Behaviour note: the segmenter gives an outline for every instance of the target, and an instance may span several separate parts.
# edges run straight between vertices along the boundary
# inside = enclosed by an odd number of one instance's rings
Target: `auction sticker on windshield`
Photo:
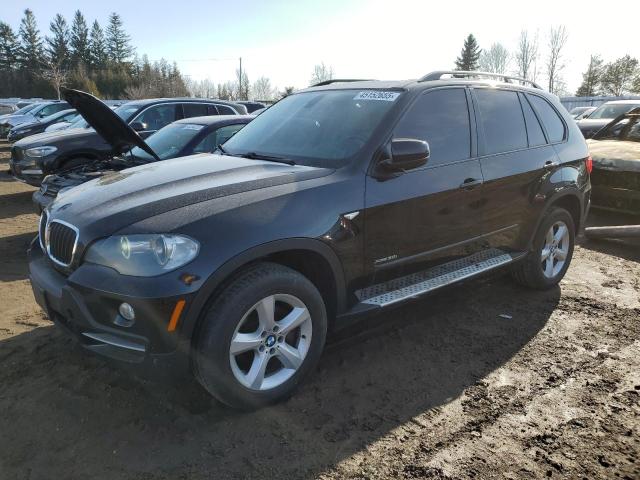
[[[390,101],[392,102],[396,100],[400,94],[399,92],[379,91],[369,90],[359,92],[354,98],[354,100],[367,100],[386,101]]]

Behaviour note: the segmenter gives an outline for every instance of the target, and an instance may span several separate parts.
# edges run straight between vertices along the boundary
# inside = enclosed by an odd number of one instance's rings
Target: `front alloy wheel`
[[[286,294],[276,294],[265,297],[244,314],[234,333],[230,344],[229,355],[232,372],[239,383],[252,390],[267,390],[280,386],[292,377],[302,364],[308,353],[313,332],[310,314],[305,304],[295,296]]]
[[[327,317],[323,298],[313,283],[300,273],[282,265],[264,262],[253,265],[236,275],[223,290],[218,292],[205,313],[194,339],[193,366],[195,376],[205,389],[222,402],[236,408],[253,409],[277,402],[290,396],[305,377],[317,364],[324,346],[327,327]]]

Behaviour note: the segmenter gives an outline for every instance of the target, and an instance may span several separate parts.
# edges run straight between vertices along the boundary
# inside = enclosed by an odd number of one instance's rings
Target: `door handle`
[[[545,162],[544,167],[546,169],[552,169],[560,164],[557,164],[559,163],[552,160],[549,160]]]
[[[483,184],[483,180],[482,179],[470,178],[466,178],[462,184],[460,184],[460,189],[470,190],[474,188]]]

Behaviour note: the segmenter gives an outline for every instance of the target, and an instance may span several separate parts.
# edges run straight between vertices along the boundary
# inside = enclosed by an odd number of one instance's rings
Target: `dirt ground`
[[[276,478],[366,479],[389,478],[640,478],[640,243],[580,242],[570,269],[560,288],[542,293],[517,288],[505,275],[474,281],[365,321],[332,339],[316,373],[289,402],[250,414],[231,411],[211,400],[192,381],[175,387],[132,378],[83,352],[45,319],[33,300],[27,277],[25,249],[38,228],[30,197],[33,189],[14,181],[5,172],[8,153],[0,153],[0,445],[0,479],[150,479]],[[631,220],[595,217],[596,222]]]

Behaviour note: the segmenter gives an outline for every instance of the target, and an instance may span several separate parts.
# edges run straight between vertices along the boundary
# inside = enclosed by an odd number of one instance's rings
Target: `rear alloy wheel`
[[[569,227],[562,221],[558,221],[550,227],[545,236],[545,242],[541,252],[541,265],[545,278],[552,279],[557,276],[563,269],[569,253],[570,243]]]
[[[325,306],[322,297],[314,285],[304,276],[288,267],[271,263],[261,263],[252,266],[235,277],[226,288],[219,292],[205,314],[194,341],[193,373],[206,390],[225,404],[241,409],[255,409],[287,398],[318,362],[325,342],[327,323]]]
[[[545,289],[550,288],[558,284],[564,276],[569,266],[573,253],[575,238],[575,228],[573,217],[565,209],[558,207],[552,207],[541,222],[533,242],[533,249],[512,271],[513,276],[517,282],[525,286],[538,289]]]

